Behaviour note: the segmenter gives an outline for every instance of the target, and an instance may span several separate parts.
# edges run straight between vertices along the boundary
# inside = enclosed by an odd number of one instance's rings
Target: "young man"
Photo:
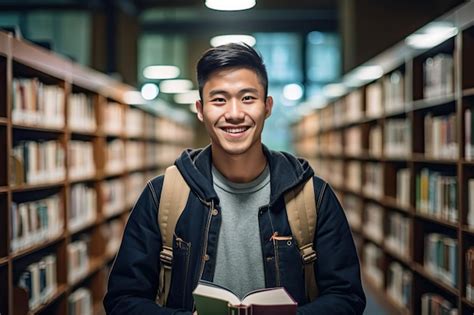
[[[362,314],[365,307],[365,296],[361,285],[358,259],[349,227],[342,208],[330,187],[315,175],[308,163],[287,153],[271,151],[260,142],[265,119],[271,115],[273,100],[267,94],[268,78],[262,59],[250,46],[230,44],[208,50],[200,59],[197,66],[198,81],[201,100],[196,102],[198,119],[203,122],[211,139],[211,145],[203,149],[185,151],[174,163],[191,189],[186,206],[177,223],[174,236],[171,285],[166,305],[161,307],[155,301],[158,289],[162,240],[157,220],[157,214],[163,181],[163,175],[152,179],[139,198],[129,218],[124,234],[122,244],[112,269],[104,304],[107,314],[193,314],[192,292],[201,278],[224,286],[242,296],[249,291],[266,287],[283,286],[298,303],[298,314]],[[309,180],[313,181],[318,214],[314,246],[317,253],[314,269],[319,295],[314,301],[309,301],[305,292],[304,268],[298,248],[293,241],[285,207],[284,193]]]

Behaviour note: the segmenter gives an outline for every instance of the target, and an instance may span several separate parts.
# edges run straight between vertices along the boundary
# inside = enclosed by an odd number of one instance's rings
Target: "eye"
[[[215,104],[223,104],[225,103],[225,99],[220,97],[216,97],[216,98],[211,99],[211,102]]]
[[[255,97],[250,95],[245,95],[247,96],[244,96],[242,100],[246,103],[252,102],[256,99]]]

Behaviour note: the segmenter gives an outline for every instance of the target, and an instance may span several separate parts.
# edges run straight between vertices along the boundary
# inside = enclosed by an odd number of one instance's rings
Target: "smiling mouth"
[[[244,132],[248,130],[251,127],[234,127],[230,128],[224,127],[222,128],[221,129],[227,133],[232,134],[239,134]]]

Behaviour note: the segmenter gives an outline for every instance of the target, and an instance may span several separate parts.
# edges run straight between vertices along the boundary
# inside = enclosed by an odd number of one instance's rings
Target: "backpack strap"
[[[164,307],[166,304],[171,282],[171,269],[173,257],[173,238],[177,222],[186,205],[190,189],[182,176],[176,166],[172,165],[166,169],[161,194],[158,212],[158,224],[161,232],[162,242],[162,250],[160,253],[160,259],[161,263],[158,293],[158,302]]]
[[[305,183],[289,191],[285,195],[285,201],[288,219],[292,233],[296,239],[303,262],[304,266],[305,282],[305,291],[309,301],[315,300],[318,294],[314,270],[314,263],[317,257],[316,252],[313,247],[313,242],[316,230],[317,214],[316,203],[313,185],[313,177]]]

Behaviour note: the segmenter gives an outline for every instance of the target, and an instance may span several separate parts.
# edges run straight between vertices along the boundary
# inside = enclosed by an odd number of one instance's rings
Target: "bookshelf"
[[[363,65],[381,65],[384,71],[381,77],[352,88],[345,95],[328,101],[325,107],[313,110],[293,125],[293,139],[296,152],[310,161],[318,175],[329,181],[345,208],[362,264],[362,272],[365,284],[393,314],[435,314],[434,311],[457,309],[458,314],[472,314],[474,310],[474,164],[473,160],[474,62],[474,2],[468,2],[432,22],[450,23],[457,28],[457,33],[431,48],[415,49],[402,42],[375,57]]]
[[[102,304],[109,269],[119,245],[129,211],[148,179],[161,173],[178,155],[184,148],[192,146],[193,134],[191,127],[157,115],[136,105],[127,105],[125,94],[133,88],[113,80],[105,75],[78,65],[43,49],[0,32],[0,145],[3,149],[0,153],[0,221],[3,227],[0,231],[0,314],[72,314],[86,311],[91,314],[104,314]]]

